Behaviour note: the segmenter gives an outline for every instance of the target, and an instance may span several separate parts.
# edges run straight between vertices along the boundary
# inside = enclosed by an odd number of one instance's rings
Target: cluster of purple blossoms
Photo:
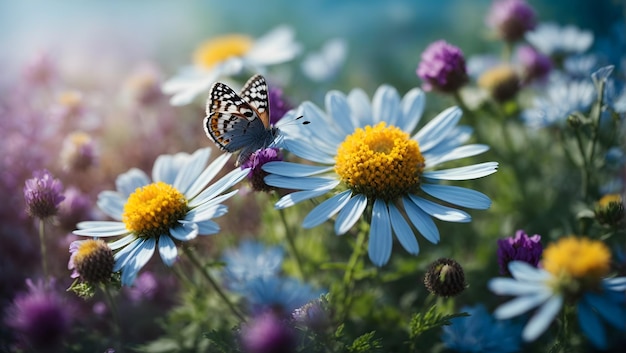
[[[468,82],[468,78],[464,56],[462,51],[458,47],[448,44],[445,40],[440,40],[430,44],[421,55],[421,61],[417,69],[417,75],[424,81],[422,88],[427,91],[435,90],[447,93],[454,93],[465,84]]]
[[[48,218],[57,214],[60,204],[65,198],[62,194],[63,186],[60,180],[54,178],[52,174],[46,170],[38,170],[33,173],[33,178],[26,180],[24,190],[24,195],[28,214],[33,217],[44,219]]]
[[[535,12],[525,0],[497,0],[493,2],[486,19],[487,25],[497,31],[499,37],[508,42],[515,42],[523,38],[526,32],[534,29],[536,25],[536,16]]]
[[[498,240],[498,248],[497,252],[498,258],[498,262],[501,274],[506,275],[510,275],[508,268],[509,261],[522,261],[528,263],[536,268],[543,252],[540,235],[534,235],[530,237],[522,230],[518,230],[514,237],[510,237]]]

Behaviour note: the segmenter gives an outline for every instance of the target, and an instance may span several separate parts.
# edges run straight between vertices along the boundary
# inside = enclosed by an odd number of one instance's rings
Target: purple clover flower
[[[541,243],[541,235],[534,235],[530,237],[522,230],[518,230],[514,237],[510,237],[497,240],[498,248],[497,252],[500,271],[501,275],[510,275],[508,268],[509,261],[522,261],[528,263],[536,268],[542,255],[543,249]]]
[[[518,47],[517,52],[517,58],[524,71],[524,81],[529,82],[535,80],[541,80],[546,79],[552,68],[552,62],[549,57],[539,52],[534,47],[527,45]]]
[[[268,92],[269,96],[270,116],[270,121],[271,125],[275,125],[287,112],[293,108],[290,102],[284,97],[282,89],[278,88],[270,87]]]
[[[421,56],[421,61],[416,72],[419,77],[424,81],[422,88],[427,91],[436,90],[448,93],[452,93],[456,91],[466,83],[468,82],[468,78],[464,56],[462,51],[457,47],[449,44],[443,40],[439,40],[430,44],[424,51]]]
[[[42,219],[48,218],[57,214],[60,204],[65,198],[62,194],[63,185],[59,180],[54,178],[50,172],[44,169],[33,172],[33,178],[26,180],[24,190],[24,195],[26,203],[26,209],[29,215]]]
[[[8,309],[5,323],[14,329],[18,335],[26,344],[30,345],[39,351],[55,351],[62,342],[65,335],[69,333],[73,319],[73,308],[66,303],[52,288],[52,284],[45,286],[43,282],[35,284],[29,279],[27,279],[28,292],[18,295]]]
[[[241,169],[250,168],[250,171],[247,177],[255,191],[270,191],[274,189],[273,187],[267,185],[263,179],[269,174],[262,169],[262,167],[265,163],[273,161],[283,161],[283,156],[279,149],[275,148],[268,148],[259,150],[252,154],[248,160],[242,164]]]
[[[526,32],[534,29],[536,25],[536,17],[535,12],[531,6],[524,0],[495,0],[492,4],[486,19],[486,22],[489,27],[495,29],[500,37],[507,42],[514,42],[523,38]]]
[[[292,353],[296,351],[296,338],[294,329],[274,313],[270,311],[262,314],[256,317],[249,323],[244,326],[241,331],[241,341],[245,352],[250,353]]]

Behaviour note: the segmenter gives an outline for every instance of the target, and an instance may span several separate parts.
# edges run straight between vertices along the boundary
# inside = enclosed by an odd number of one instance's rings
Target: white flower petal
[[[257,38],[249,52],[245,54],[246,59],[256,66],[265,66],[277,64],[292,60],[301,52],[301,46],[294,41],[295,35],[293,28],[284,25],[275,28],[261,37]]]
[[[426,168],[432,168],[442,163],[469,157],[477,155],[485,152],[490,149],[487,145],[475,144],[458,147],[448,152],[444,155],[439,156],[439,158],[428,158],[424,156],[425,160]]]
[[[498,162],[486,162],[479,164],[457,168],[453,168],[445,170],[429,171],[423,173],[423,177],[433,180],[468,180],[480,178],[495,173],[498,167]]]
[[[210,219],[219,217],[225,214],[228,210],[227,206],[219,204],[210,205],[199,207],[190,211],[186,214],[184,219],[184,223],[191,223],[202,222]],[[233,193],[237,192],[236,189]]]
[[[321,188],[323,189],[318,189],[295,192],[283,196],[280,200],[276,202],[275,207],[277,209],[283,209],[294,205],[300,202],[323,195],[331,190],[328,188]]]
[[[392,231],[387,207],[384,201],[376,199],[373,204],[371,225],[368,244],[368,254],[370,259],[375,265],[380,267],[384,265],[388,262],[391,255],[392,245]]]
[[[211,148],[201,148],[196,151],[189,157],[185,163],[179,170],[173,185],[177,190],[186,195],[188,190],[195,180],[197,180],[200,175],[207,164],[209,158],[211,153]]]
[[[304,219],[302,223],[302,228],[312,228],[324,222],[333,216],[343,208],[347,204],[350,199],[351,193],[350,189],[345,191],[326,200],[314,208]]]
[[[127,200],[123,197],[121,193],[113,191],[106,190],[99,193],[98,198],[97,204],[100,209],[107,215],[112,218],[118,221],[121,221],[124,208],[124,206]]]
[[[508,266],[509,271],[515,279],[519,281],[532,282],[539,282],[543,283],[551,279],[553,275],[545,270],[537,268],[524,261],[510,261]]]
[[[189,188],[185,194],[188,199],[192,199],[196,197],[213,179],[222,169],[228,161],[233,154],[227,153],[223,153],[214,160],[200,175]]]
[[[276,161],[265,163],[261,168],[266,172],[278,175],[295,178],[296,177],[306,177],[327,172],[333,170],[334,166],[318,166],[302,164],[299,163]]]
[[[115,263],[113,270],[114,272],[118,271],[124,267],[132,257],[145,241],[145,238],[137,238],[119,251],[114,255]]]
[[[375,123],[385,121],[388,126],[396,126],[397,122],[401,118],[400,105],[400,98],[396,89],[388,85],[381,85],[376,91],[372,99],[372,110]]]
[[[367,95],[362,89],[357,88],[352,90],[348,95],[347,99],[352,113],[350,116],[353,121],[353,126],[359,127],[363,127],[367,125],[374,125],[374,123],[372,111],[371,104]]]
[[[536,281],[530,282],[517,280],[512,278],[498,277],[490,280],[488,284],[489,289],[496,294],[501,295],[510,295],[515,296],[532,295],[541,292],[549,293],[550,291],[545,283]]]
[[[474,209],[482,209],[480,210],[488,209],[491,205],[491,201],[489,197],[477,191],[461,187],[448,185],[428,184],[424,183],[420,186],[423,191],[432,196],[448,203],[463,207]]]
[[[463,211],[452,208],[435,203],[412,194],[409,194],[408,197],[419,207],[428,214],[438,219],[443,221],[464,223],[471,221],[471,216]]]
[[[214,234],[218,233],[220,229],[219,225],[215,222],[211,220],[201,221],[195,224],[198,226],[198,235],[207,235]]]
[[[156,245],[156,238],[149,238],[137,247],[136,253],[128,262],[122,269],[122,277],[121,279],[122,285],[130,286],[134,281],[140,269],[150,260],[154,253]]]
[[[431,243],[436,244],[440,241],[440,237],[439,232],[432,218],[421,209],[410,199],[406,197],[402,197],[403,205],[405,209],[406,213],[409,218],[411,222],[422,235],[425,238]]]
[[[414,131],[421,119],[425,105],[425,94],[421,89],[415,88],[409,91],[403,98],[401,104],[402,120],[397,123],[397,126],[404,131],[410,134]]]
[[[80,229],[73,231],[73,234],[82,236],[101,237],[107,237],[123,235],[129,233],[124,224],[120,222],[106,222],[110,225],[103,225],[103,221],[88,221],[84,222],[81,222],[77,225]]]
[[[424,154],[430,149],[434,147],[446,138],[447,134],[456,126],[462,115],[462,111],[457,107],[450,107],[440,113],[423,127],[420,130],[413,138],[419,142],[420,149]]]
[[[122,194],[124,198],[128,198],[136,189],[150,184],[150,180],[146,174],[142,171],[136,168],[133,168],[125,173],[119,175],[116,180],[116,187],[118,191]]]
[[[298,178],[293,178],[276,175],[269,175],[264,178],[265,183],[271,186],[289,189],[300,190],[312,190],[325,189],[330,190],[337,186],[340,182],[340,181],[333,178],[318,177]]]
[[[204,203],[208,202],[227,189],[231,187],[243,179],[249,173],[249,169],[243,169],[235,169],[204,190],[188,203],[190,207],[195,207]]]
[[[563,301],[563,297],[560,295],[555,295],[548,300],[533,316],[526,325],[522,333],[522,338],[526,341],[532,341],[539,337],[548,327],[552,322],[562,307]]]
[[[113,250],[117,250],[123,247],[124,247],[132,242],[138,237],[132,234],[130,234],[126,236],[108,244],[109,247]]]
[[[389,214],[393,231],[401,244],[408,253],[412,255],[417,255],[419,252],[419,246],[415,236],[411,228],[395,205],[392,203],[388,203]]]
[[[367,197],[362,194],[357,194],[352,197],[346,205],[342,208],[337,217],[335,221],[335,232],[337,235],[341,235],[345,233],[352,228],[359,219],[363,213],[367,205]]]
[[[326,93],[325,100],[326,110],[340,129],[341,135],[346,136],[354,132],[356,126],[353,125],[353,122],[350,118],[351,112],[345,95],[338,91],[332,91]],[[339,143],[342,141],[334,141]]]
[[[306,160],[322,164],[333,165],[335,161],[334,160],[334,152],[329,154],[323,150],[325,149],[311,148],[312,145],[318,146],[318,143],[312,144],[309,140],[305,139],[300,140],[300,139],[284,140],[284,148],[295,155]]]
[[[172,239],[167,235],[160,235],[158,243],[159,249],[159,253],[164,263],[168,266],[172,266],[176,260],[178,252],[176,247]]]
[[[531,295],[521,296],[499,306],[494,312],[494,317],[500,320],[509,319],[520,315],[532,309],[541,305],[549,299],[552,295],[552,293],[545,293],[541,292],[541,293]]]
[[[199,227],[194,223],[185,223],[175,226],[169,229],[171,236],[181,241],[188,241],[196,238],[199,232]]]

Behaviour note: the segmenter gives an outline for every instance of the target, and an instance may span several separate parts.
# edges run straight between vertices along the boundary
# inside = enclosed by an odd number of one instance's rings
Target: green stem
[[[39,234],[41,254],[44,279],[47,284],[48,281],[48,273],[46,249],[45,236],[45,219],[40,219],[39,222]]]
[[[242,322],[246,321],[244,317],[237,309],[221,289],[220,287],[210,274],[204,267],[199,260],[193,251],[187,246],[182,246],[183,250],[194,266],[198,268],[203,277],[207,280],[222,300],[228,307],[231,312]]]
[[[285,215],[285,211],[282,209],[279,211],[280,217],[285,229],[285,237],[291,254],[295,260],[296,265],[296,269],[300,278],[304,280],[304,274],[303,270],[302,259],[299,253],[295,244],[294,236],[288,223]]]
[[[353,297],[351,294],[355,286],[354,279],[355,270],[363,255],[369,226],[369,224],[365,224],[364,226],[360,227],[352,254],[348,262],[343,279],[343,288],[342,305],[343,313],[341,322],[345,322],[348,317]]]
[[[587,200],[589,193],[588,194],[590,174],[591,172],[589,166],[589,162],[586,155],[585,150],[582,139],[580,135],[580,131],[576,128],[575,135],[576,141],[580,152],[583,165],[582,166],[582,184],[583,200]]]
[[[123,352],[122,339],[121,332],[122,334],[121,322],[118,313],[117,306],[113,297],[107,285],[102,283],[101,287],[108,305],[112,315],[114,322],[113,328],[114,332],[115,340],[115,352]]]

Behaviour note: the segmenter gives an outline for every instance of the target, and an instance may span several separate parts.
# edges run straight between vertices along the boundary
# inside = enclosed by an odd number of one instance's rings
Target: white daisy
[[[244,178],[250,170],[237,168],[210,186],[206,187],[228,161],[230,154],[225,154],[217,158],[205,168],[210,156],[210,149],[204,147],[193,154],[179,153],[175,155],[161,155],[155,161],[152,172],[152,182],[147,174],[138,169],[132,169],[118,177],[116,181],[117,191],[104,191],[99,194],[98,207],[115,221],[88,221],[78,223],[74,234],[92,237],[107,237],[124,236],[108,245],[116,252],[114,271],[122,270],[122,285],[131,285],[141,268],[149,261],[157,247],[163,262],[169,266],[173,265],[178,255],[176,243],[192,240],[199,235],[216,234],[220,228],[212,219],[227,213],[227,207],[220,203],[236,194],[237,190],[222,194],[226,190]]]
[[[189,104],[196,96],[207,91],[214,82],[221,78],[240,74],[244,70],[256,73],[263,73],[267,66],[283,63],[291,60],[301,52],[301,46],[294,39],[295,35],[292,28],[285,26],[279,26],[256,40],[246,35],[233,34],[216,37],[200,45],[194,54],[194,62],[192,66],[185,67],[175,76],[165,82],[162,87],[162,91],[166,94],[173,94],[170,101],[171,104],[177,106]]]
[[[316,226],[336,215],[335,234],[342,234],[348,231],[368,209],[366,219],[371,219],[368,250],[370,259],[378,266],[386,265],[391,255],[393,232],[409,254],[418,255],[419,247],[408,220],[431,243],[439,243],[439,232],[432,218],[453,222],[469,222],[472,218],[466,212],[436,203],[434,198],[450,204],[475,209],[487,209],[492,201],[480,192],[460,187],[438,184],[442,180],[463,180],[479,178],[496,172],[498,163],[493,162],[442,170],[433,170],[442,163],[476,155],[486,151],[488,146],[476,144],[460,146],[470,138],[471,128],[457,125],[461,117],[461,110],[456,107],[446,109],[414,135],[409,135],[419,123],[424,107],[424,93],[418,89],[411,90],[402,99],[393,87],[383,85],[376,92],[371,103],[363,90],[354,90],[347,96],[333,90],[326,95],[326,113],[310,102],[305,102],[296,110],[288,113],[292,119],[303,114],[311,124],[305,125],[290,124],[282,127],[284,147],[296,155],[319,165],[273,162],[266,163],[262,168],[270,174],[264,179],[268,185],[289,189],[301,190],[285,196],[276,203],[277,208],[285,208],[306,200],[328,194],[332,196],[312,210],[303,221],[303,227],[308,228]]]

